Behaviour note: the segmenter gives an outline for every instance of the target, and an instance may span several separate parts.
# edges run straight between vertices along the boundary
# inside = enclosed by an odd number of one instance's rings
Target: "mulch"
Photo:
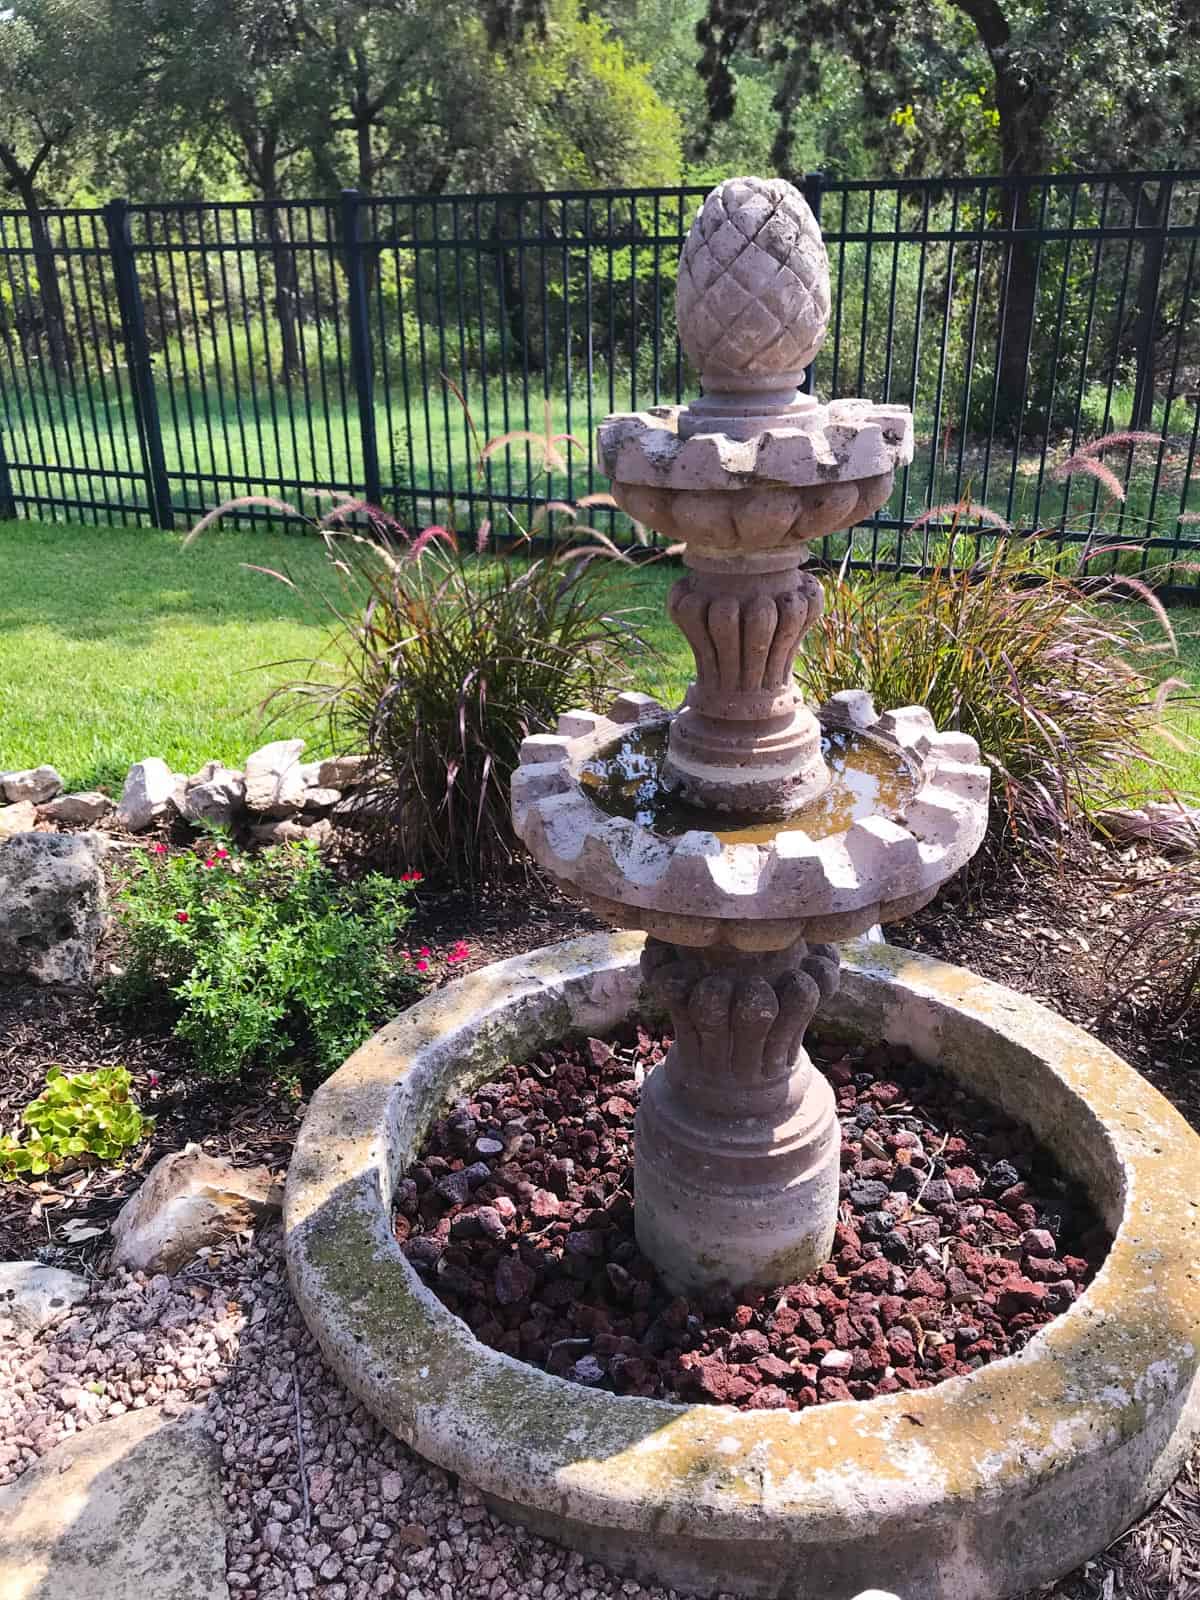
[[[0,1185],[0,1259],[42,1258],[86,1270],[103,1239],[99,1235],[71,1244],[68,1235],[78,1229],[104,1228],[159,1156],[191,1139],[240,1163],[284,1169],[305,1104],[263,1084],[213,1086],[194,1073],[186,1052],[163,1025],[133,1027],[129,1019],[110,1012],[96,995],[0,984],[0,1130],[14,1131],[21,1108],[40,1090],[47,1065],[58,1064],[69,1070],[122,1061],[130,1069],[139,1101],[158,1121],[152,1138],[124,1170],[58,1173],[45,1182]],[[931,907],[887,933],[890,940],[972,969],[1040,1000],[1092,1032],[1142,1071],[1199,1128],[1200,1119],[1200,1030],[1164,1029],[1150,988],[1140,988],[1151,954],[1136,948],[1111,959],[1114,934],[1134,908],[1153,905],[1162,865],[1142,853],[1095,850],[1061,863],[1026,868],[1023,878],[955,883]],[[476,898],[422,884],[405,937],[410,946],[430,946],[437,982],[548,942],[599,929],[601,924],[553,892],[525,880]],[[1194,1460],[1151,1515],[1084,1568],[1026,1600],[1200,1600],[1200,1468]],[[462,937],[470,952],[462,965],[446,966],[437,955]]]

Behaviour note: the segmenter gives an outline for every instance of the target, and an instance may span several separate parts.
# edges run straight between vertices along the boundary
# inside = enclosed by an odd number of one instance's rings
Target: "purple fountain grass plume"
[[[930,507],[909,524],[909,532],[914,532],[937,519],[949,517],[957,521],[960,517],[967,520],[977,520],[1011,535],[1013,528],[998,512],[985,505],[978,505],[967,499],[951,503],[945,503]]]

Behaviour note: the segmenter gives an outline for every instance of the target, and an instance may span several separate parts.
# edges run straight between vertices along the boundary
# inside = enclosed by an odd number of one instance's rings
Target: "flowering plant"
[[[202,1072],[217,1078],[235,1078],[254,1066],[324,1075],[341,1063],[383,1017],[417,992],[429,963],[393,960],[392,947],[409,914],[412,884],[373,874],[341,883],[312,844],[302,843],[243,855],[215,831],[201,841],[201,852],[138,851],[115,904],[126,938],[125,963],[108,988],[112,1000],[125,1007],[160,1002],[172,1016],[176,1036],[187,1041]]]

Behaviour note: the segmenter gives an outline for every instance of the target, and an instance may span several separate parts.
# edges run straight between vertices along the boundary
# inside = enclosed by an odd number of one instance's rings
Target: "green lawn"
[[[71,787],[117,786],[131,761],[160,754],[177,770],[193,770],[210,757],[239,764],[258,741],[300,733],[316,739],[302,712],[291,707],[267,728],[258,707],[273,686],[299,675],[303,661],[320,654],[327,629],[318,599],[244,566],[285,567],[310,588],[328,577],[323,547],[303,535],[210,531],[185,550],[180,536],[142,528],[102,528],[15,521],[0,524],[0,770],[53,761]],[[646,606],[644,632],[661,653],[640,686],[677,702],[690,674],[690,653],[664,615],[666,592],[676,574],[664,566],[649,566],[620,581],[621,603]],[[1200,688],[1200,613],[1175,612],[1182,649],[1171,669]],[[1200,795],[1200,755],[1161,746],[1171,781],[1181,790]],[[1200,737],[1199,713],[1179,722],[1180,730]]]

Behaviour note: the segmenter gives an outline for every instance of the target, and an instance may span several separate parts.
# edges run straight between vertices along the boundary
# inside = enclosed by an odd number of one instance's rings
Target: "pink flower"
[[[410,959],[410,955],[408,951],[398,951],[398,959],[402,960],[406,960]]]
[[[469,949],[465,941],[460,939],[447,954],[446,958],[447,964],[458,964],[469,959]]]
[[[215,866],[215,860],[210,858],[203,862],[203,867],[206,869],[213,869]]]
[[[215,853],[216,858],[221,860],[228,859],[229,855],[229,850],[222,848],[218,848]]]
[[[166,854],[167,850],[167,846],[160,842],[150,844],[149,849],[152,854],[159,856]]]
[[[181,924],[185,924],[189,922],[189,913],[185,911],[180,911],[175,914],[175,920]]]
[[[153,1071],[148,1074],[148,1083],[151,1088],[157,1087],[159,1080],[159,1074]]]
[[[422,947],[418,952],[418,956],[425,958],[429,957],[431,953],[429,947]]]
[[[429,965],[428,961],[421,959],[415,963],[417,972],[427,972]]]

